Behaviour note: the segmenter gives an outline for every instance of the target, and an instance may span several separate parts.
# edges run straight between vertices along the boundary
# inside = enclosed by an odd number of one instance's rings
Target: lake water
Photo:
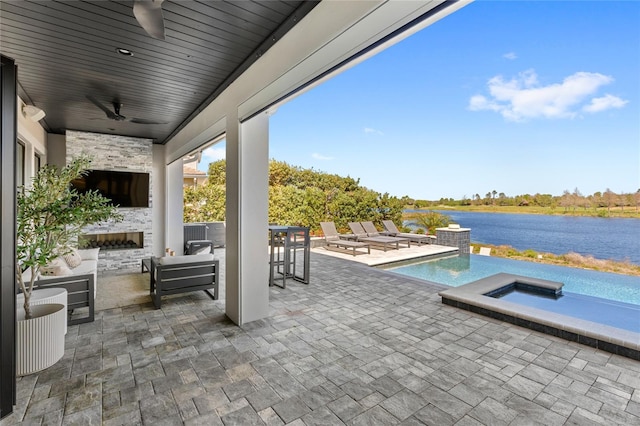
[[[466,212],[456,211],[438,211],[447,215],[462,227],[471,228],[471,238],[473,242],[497,245],[509,245],[521,251],[528,249],[556,254],[562,254],[573,252],[601,259],[627,260],[640,265],[640,219],[579,217],[542,215]]]

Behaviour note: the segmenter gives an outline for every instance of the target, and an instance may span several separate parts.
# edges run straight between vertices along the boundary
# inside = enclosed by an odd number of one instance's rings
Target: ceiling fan
[[[120,109],[122,105],[117,99],[112,100],[113,111],[98,101],[97,99],[90,95],[85,96],[95,105],[103,111],[104,111],[108,118],[117,121],[126,121],[137,124],[168,124],[168,122],[164,122],[152,120],[137,118],[128,118],[120,114]]]
[[[162,40],[165,40],[165,31],[163,14],[161,6],[164,0],[134,0],[133,13],[138,22],[141,26],[151,37]]]

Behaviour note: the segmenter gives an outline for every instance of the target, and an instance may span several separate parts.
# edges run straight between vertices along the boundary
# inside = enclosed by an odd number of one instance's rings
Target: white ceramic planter
[[[44,289],[34,289],[31,295],[30,302],[30,306],[48,304],[63,304],[67,308],[68,293],[66,289],[62,288],[46,288]],[[17,308],[23,308],[24,302],[24,294],[20,292],[17,296]],[[67,332],[67,322],[68,314],[65,317],[65,335]]]
[[[33,318],[26,320],[23,308],[17,308],[16,347],[16,372],[19,377],[37,372],[52,366],[64,356],[66,316],[66,307],[61,304],[45,304],[43,305],[32,305],[31,309]]]

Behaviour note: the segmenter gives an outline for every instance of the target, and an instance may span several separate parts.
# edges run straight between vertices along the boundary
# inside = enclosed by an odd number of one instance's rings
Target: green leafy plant
[[[73,160],[65,167],[59,170],[55,167],[48,165],[42,168],[33,179],[31,188],[19,187],[17,197],[17,247],[16,268],[17,280],[24,295],[24,308],[26,318],[31,318],[30,301],[35,281],[41,268],[57,257],[69,253],[85,225],[107,221],[122,221],[122,215],[117,212],[117,207],[112,205],[109,199],[94,191],[79,194],[71,185],[71,181],[86,174],[86,170],[91,162],[89,158],[83,156]],[[30,281],[25,284],[22,272],[30,268],[31,276]]]
[[[401,221],[404,201],[386,193],[382,194],[361,186],[357,179],[324,173],[316,170],[293,166],[281,161],[271,160],[269,166],[269,222],[284,225],[297,225],[309,227],[311,231],[321,232],[319,223],[323,221],[334,221],[339,232],[349,232],[348,222],[354,221],[371,220],[380,227],[382,220],[389,219],[397,223]],[[184,192],[184,223],[218,221],[225,220],[226,188],[226,160],[220,160],[209,164],[208,180],[206,184],[193,188],[186,188]]]
[[[451,221],[450,217],[444,214],[438,212],[432,211],[427,211],[413,214],[408,218],[414,222],[420,227],[425,229],[431,234],[435,234],[436,228],[443,227],[447,227]]]

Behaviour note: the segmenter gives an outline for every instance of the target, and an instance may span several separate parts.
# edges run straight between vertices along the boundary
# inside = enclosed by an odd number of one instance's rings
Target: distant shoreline
[[[495,245],[472,242],[472,245],[478,246],[491,247],[491,256],[527,261],[537,263],[549,264],[605,272],[634,276],[640,276],[640,266],[628,261],[621,261],[597,259],[592,256],[586,256],[575,253],[569,253],[560,255],[556,255],[551,253],[539,252],[531,249],[519,251],[510,246],[506,245],[497,246]]]
[[[521,206],[489,206],[485,205],[473,206],[453,206],[442,205],[427,207],[416,208],[415,206],[407,205],[404,210],[428,211],[430,210],[453,211],[487,213],[529,214],[557,216],[592,217],[601,218],[621,218],[640,219],[640,211],[627,207],[624,211],[618,207],[612,208],[608,212],[606,208],[565,210],[564,208],[555,207]]]

